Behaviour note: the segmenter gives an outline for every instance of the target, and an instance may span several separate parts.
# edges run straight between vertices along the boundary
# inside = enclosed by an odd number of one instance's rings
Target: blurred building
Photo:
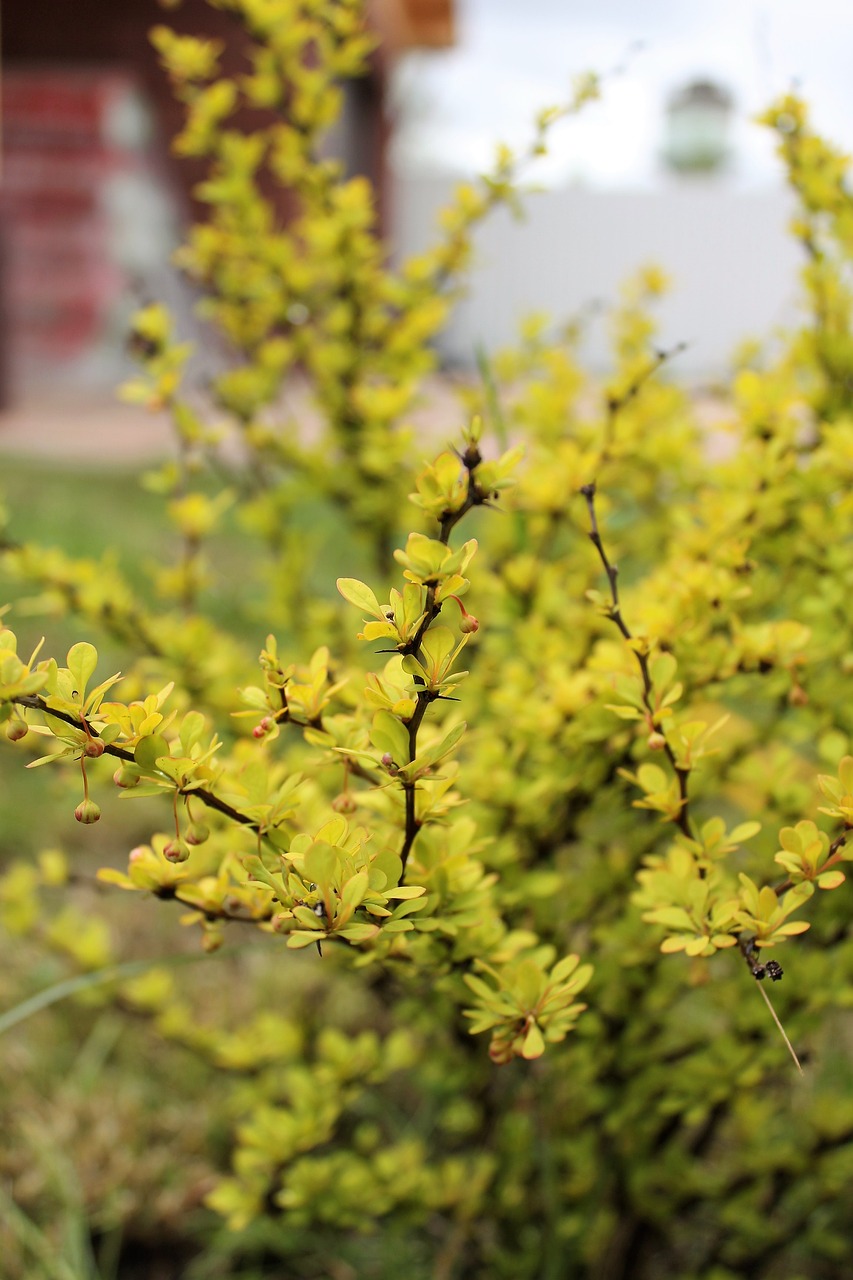
[[[122,375],[123,341],[128,312],[143,299],[163,298],[190,319],[191,301],[167,263],[182,226],[192,216],[192,190],[204,171],[200,163],[174,160],[167,143],[181,125],[181,113],[148,40],[148,29],[162,20],[187,33],[219,37],[225,42],[224,69],[235,72],[242,65],[239,31],[230,15],[200,0],[186,0],[178,9],[147,0],[42,0],[37,5],[7,5],[3,17],[4,71],[2,81],[3,170],[0,191],[0,287],[2,388],[4,400],[53,388],[107,389]],[[343,120],[330,143],[346,160],[350,171],[367,173],[377,185],[381,211],[385,208],[387,127],[385,96],[389,60],[407,49],[445,47],[453,38],[453,0],[371,0],[368,13],[382,40],[382,52],[374,59],[370,76],[351,85]]]
[[[728,131],[734,103],[731,93],[723,86],[712,80],[702,79],[691,81],[671,94],[666,111],[666,131],[664,158],[673,170],[684,173],[715,173],[723,169],[729,154]]]
[[[491,352],[515,342],[521,317],[532,312],[546,313],[557,323],[586,316],[586,360],[593,368],[605,371],[611,362],[605,312],[618,298],[621,285],[643,265],[662,266],[673,286],[658,308],[662,345],[688,344],[678,368],[696,381],[712,380],[724,373],[739,343],[794,323],[800,251],[787,230],[793,207],[782,182],[745,185],[732,178],[738,157],[728,135],[734,101],[724,86],[704,79],[690,81],[662,102],[656,178],[644,186],[609,187],[565,182],[528,196],[523,221],[500,209],[474,232],[474,266],[470,287],[440,339],[441,356],[450,367],[474,369],[479,348]],[[394,243],[400,257],[419,252],[435,237],[437,212],[451,199],[458,176],[402,165],[396,170]]]
[[[793,207],[784,189],[736,189],[721,179],[705,176],[690,180],[664,181],[654,190],[553,189],[528,196],[523,221],[499,209],[475,233],[471,284],[438,343],[444,364],[462,370],[475,370],[478,348],[493,352],[517,342],[520,319],[533,312],[546,313],[556,325],[572,320],[584,320],[584,362],[595,371],[605,372],[612,366],[607,311],[619,299],[622,284],[646,264],[663,267],[672,287],[654,309],[660,321],[660,345],[689,344],[678,360],[678,373],[696,382],[712,382],[726,373],[738,344],[751,338],[766,339],[773,331],[795,323],[801,251],[787,230]],[[395,243],[400,254],[418,253],[434,240],[437,212],[452,195],[455,181],[432,174],[405,173],[397,183]]]

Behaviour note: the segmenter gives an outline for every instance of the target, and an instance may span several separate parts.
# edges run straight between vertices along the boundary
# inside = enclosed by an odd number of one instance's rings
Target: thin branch
[[[403,844],[400,855],[402,863],[401,884],[405,874],[408,860],[415,837],[420,828],[416,815],[415,781],[404,780],[403,784],[405,804],[405,827]],[[428,706],[433,699],[433,695],[424,689],[418,692],[416,708],[407,726],[409,739],[409,762],[415,761],[417,749],[417,734]]]
[[[670,348],[656,350],[648,364],[620,395],[608,395],[606,402],[607,416],[600,459],[600,464],[608,460],[615,432],[616,420],[623,409],[638,396],[643,387],[660,369],[664,365],[685,351],[689,344],[683,341]]]
[[[774,981],[780,980],[784,973],[777,961],[771,960],[764,964],[758,957],[754,938],[746,939],[741,935],[738,939],[738,947],[751,974],[758,982],[761,994],[770,1011],[774,1021],[801,1075],[803,1074],[802,1066],[766,991],[762,984],[767,977]]]
[[[468,511],[487,502],[489,494],[481,489],[474,474],[482,459],[476,445],[469,445],[460,459],[469,474],[465,500],[457,510],[442,513],[439,523],[439,542],[448,545],[451,532]],[[401,885],[404,881],[409,856],[420,826],[416,814],[416,781],[403,780],[405,811],[404,835],[400,855],[402,864]],[[424,636],[442,608],[441,603],[436,603],[436,587],[432,585],[427,588],[424,618],[410,643],[398,651],[422,659],[421,644]],[[436,693],[422,687],[418,689],[415,711],[407,724],[409,765],[416,759],[418,732],[428,707],[437,697]],[[423,678],[415,676],[415,684],[423,686]]]
[[[598,553],[610,584],[611,602],[609,616],[627,642],[632,642],[634,637],[622,616],[617,584],[618,567],[609,560],[600,535],[595,508],[595,482],[582,486],[580,491],[586,500],[589,513],[591,530],[589,536]],[[678,781],[680,801],[679,813],[675,823],[687,838],[694,838],[689,812],[688,781],[690,770],[678,764],[675,754],[668,741],[664,738],[664,751]],[[640,670],[643,687],[643,702],[652,723],[656,725],[654,701],[654,688],[647,655],[631,645]]]
[[[802,1066],[779,1018],[764,986],[759,983],[759,991],[770,1011],[771,1015],[790,1054],[795,1064],[800,1075],[804,1075]]]
[[[215,793],[204,787],[194,787],[180,794],[190,794],[206,806],[218,812],[230,820],[247,828],[260,835],[264,834],[260,825],[220,798]],[[10,699],[13,703],[31,709],[37,710],[63,722],[78,730],[88,731],[90,737],[100,739],[97,731],[82,717],[76,718],[70,714],[50,707],[40,695],[28,695]],[[127,763],[136,763],[133,752],[114,744],[104,744],[104,753]]]

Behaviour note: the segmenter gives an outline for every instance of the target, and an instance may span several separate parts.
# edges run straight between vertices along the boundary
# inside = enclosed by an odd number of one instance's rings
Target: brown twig
[[[207,807],[220,813],[231,821],[242,825],[258,834],[263,834],[261,827],[253,820],[232,806],[205,787],[194,787],[180,794],[191,794]],[[15,704],[31,709],[37,710],[74,728],[88,733],[90,737],[99,739],[99,735],[83,717],[76,718],[70,714],[50,707],[45,699],[38,695],[28,695],[11,699]],[[111,743],[104,745],[103,753],[128,763],[135,763],[134,752]]]
[[[627,405],[636,398],[643,387],[660,369],[664,365],[687,349],[689,343],[681,342],[670,348],[656,350],[646,367],[637,374],[625,391],[618,395],[608,395],[606,402],[607,416],[599,466],[608,460],[613,440],[617,418]]]
[[[633,634],[623,619],[618,592],[618,567],[609,560],[600,535],[595,508],[596,482],[583,485],[580,491],[586,499],[591,525],[589,536],[599,555],[610,585],[611,602],[609,616],[627,642],[634,642]],[[679,812],[675,823],[687,838],[694,838],[689,812],[688,781],[690,770],[678,764],[674,751],[664,738],[664,751],[678,781],[680,801]],[[649,666],[648,656],[632,644],[632,649],[639,667],[643,686],[643,703],[649,715],[651,723],[655,724],[654,688]]]
[[[457,510],[443,512],[439,520],[439,542],[448,545],[451,532],[469,510],[488,501],[489,495],[480,488],[474,474],[482,459],[476,445],[469,445],[460,459],[468,472],[468,482],[465,500]],[[416,812],[416,782],[405,778],[402,782],[405,806],[405,819],[404,836],[400,854],[402,865],[401,884],[404,880],[408,861],[414,841],[420,828]],[[416,759],[418,733],[427,709],[438,695],[422,686],[417,693],[416,708],[407,724],[409,764]],[[441,610],[441,603],[436,603],[436,587],[428,585],[424,618],[411,641],[398,651],[404,654],[411,654],[420,659],[423,637]],[[415,677],[416,684],[423,685],[421,677]]]

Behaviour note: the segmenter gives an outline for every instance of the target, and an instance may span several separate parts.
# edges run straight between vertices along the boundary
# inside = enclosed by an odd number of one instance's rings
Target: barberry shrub
[[[430,345],[466,275],[472,227],[499,202],[516,202],[522,158],[501,150],[493,174],[459,191],[434,250],[396,270],[387,265],[369,185],[323,154],[322,138],[340,107],[342,80],[363,73],[372,46],[357,2],[220,0],[248,29],[246,75],[222,77],[216,44],[155,29],[154,40],[188,114],[175,149],[210,163],[199,194],[210,214],[191,231],[179,261],[202,290],[204,318],[236,354],[203,405],[183,384],[189,351],[157,304],[137,316],[132,340],[141,366],[125,397],[173,416],[176,456],[146,479],[162,495],[177,554],[140,589],[111,557],[86,561],[5,535],[2,566],[21,610],[62,610],[83,633],[62,658],[19,652],[14,630],[0,631],[0,708],[10,745],[5,769],[45,764],[64,770],[78,791],[55,821],[118,847],[131,821],[146,834],[96,873],[102,895],[88,891],[86,856],[39,850],[7,867],[0,887],[3,927],[92,974],[87,1001],[105,1000],[202,1064],[168,1079],[168,1100],[208,1119],[215,1178],[204,1202],[228,1227],[195,1245],[213,1267],[278,1265],[293,1275],[540,1277],[834,1277],[845,1272],[853,1198],[849,1051],[853,956],[843,868],[853,816],[850,473],[853,448],[849,273],[853,228],[846,159],[812,133],[803,103],[789,96],[766,114],[801,208],[794,228],[807,250],[801,331],[741,360],[712,431],[675,381],[678,348],[658,348],[649,306],[665,281],[651,268],[629,284],[613,315],[613,372],[603,385],[582,373],[576,328],[536,321],[460,395],[459,432],[450,443],[414,439],[404,423],[435,360]],[[202,1002],[189,967],[121,967],[129,934],[143,958],[164,902],[176,902],[218,975]],[[251,541],[237,585],[218,580],[221,529]],[[314,402],[310,433],[286,414],[281,390],[298,377]],[[540,116],[529,155],[542,151],[550,124],[596,92],[585,79],[570,106]],[[23,1259],[46,1209],[36,1198],[11,1241]],[[295,215],[283,226],[268,192],[278,182],[295,197]],[[101,660],[95,643],[121,654],[121,677]],[[245,127],[245,106],[269,118]]]

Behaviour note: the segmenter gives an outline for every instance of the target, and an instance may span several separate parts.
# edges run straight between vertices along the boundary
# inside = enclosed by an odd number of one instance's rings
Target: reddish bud
[[[647,744],[650,749],[656,751],[664,750],[666,746],[666,739],[663,734],[656,730],[650,733],[647,740]]]
[[[464,634],[471,634],[476,632],[479,628],[480,624],[478,619],[467,611],[457,595],[452,595],[450,598],[454,599],[459,607],[461,616],[460,625],[460,631]]]
[[[357,803],[353,795],[347,791],[336,796],[331,802],[332,809],[337,813],[347,815],[354,813],[357,808]]]
[[[19,717],[14,716],[7,722],[6,731],[6,736],[10,741],[15,742],[22,740],[27,734],[29,730],[26,721]]]
[[[795,682],[790,691],[788,697],[789,704],[800,708],[809,704],[809,696],[803,687]]]
[[[113,781],[117,786],[125,789],[135,787],[141,780],[140,774],[133,767],[125,765],[116,770],[113,776]]]
[[[190,850],[188,844],[182,839],[176,838],[168,843],[163,850],[164,857],[169,861],[173,863],[181,863],[186,861],[190,855]]]
[[[206,824],[193,822],[189,827],[186,833],[186,843],[192,846],[196,846],[204,843],[209,839],[210,831]]]
[[[270,731],[273,726],[273,720],[269,717],[264,717],[255,727],[252,732],[254,738],[259,739],[263,738]]]
[[[103,755],[105,748],[104,742],[98,738],[92,738],[87,741],[82,753],[89,758],[98,758]]]
[[[97,822],[101,816],[101,812],[99,806],[93,801],[89,799],[85,799],[75,808],[74,815],[78,822],[88,825]]]

